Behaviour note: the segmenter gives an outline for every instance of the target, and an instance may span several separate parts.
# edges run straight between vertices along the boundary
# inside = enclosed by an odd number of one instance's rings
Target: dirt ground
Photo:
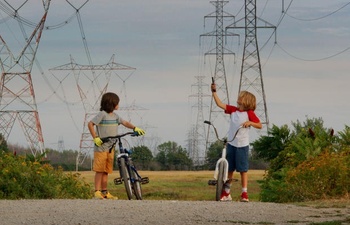
[[[350,206],[343,208],[316,208],[299,206],[288,204],[284,204],[253,202],[246,203],[236,202],[192,201],[166,201],[144,200],[140,201],[134,200],[130,201],[126,200],[92,200],[0,200],[0,224],[7,225],[98,225],[115,224],[144,225],[175,225],[196,224],[207,225],[252,224],[308,224],[329,221],[344,221],[340,224],[350,224]]]

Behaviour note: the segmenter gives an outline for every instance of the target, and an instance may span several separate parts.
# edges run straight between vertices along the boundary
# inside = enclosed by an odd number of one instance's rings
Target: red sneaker
[[[220,202],[225,202],[232,201],[232,198],[230,194],[225,192],[226,194],[225,195],[221,195]]]
[[[243,192],[241,195],[241,202],[249,202],[248,196],[247,192]]]
[[[231,198],[230,192],[225,192],[227,191],[223,190],[221,196],[220,197],[220,201],[232,201],[232,196]]]

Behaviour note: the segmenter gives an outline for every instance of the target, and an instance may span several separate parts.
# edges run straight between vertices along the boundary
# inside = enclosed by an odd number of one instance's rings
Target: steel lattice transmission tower
[[[18,21],[20,27],[25,37],[26,42],[20,54],[16,57],[14,56],[1,34],[0,37],[0,63],[2,74],[1,72],[0,89],[0,131],[6,140],[8,139],[12,129],[16,120],[18,120],[21,126],[32,153],[33,155],[42,154],[44,151],[44,143],[42,131],[37,108],[32,80],[31,73],[36,54],[39,44],[49,8],[50,0],[42,1],[44,8],[44,14],[29,37],[25,36],[23,24],[23,18],[18,15],[18,10],[14,10],[13,6],[7,9],[6,13]],[[5,3],[1,6],[5,7]]]
[[[65,150],[64,141],[62,136],[60,136],[58,140],[58,144],[57,142],[58,147],[57,148],[59,152],[63,152]]]
[[[90,133],[87,126],[88,122],[98,113],[100,105],[100,100],[103,94],[106,93],[113,71],[133,71],[136,69],[131,67],[127,66],[114,62],[114,54],[110,60],[107,64],[99,65],[81,65],[76,63],[71,56],[71,62],[67,64],[50,69],[50,70],[55,71],[68,71],[73,73],[79,93],[85,112],[84,120],[83,129],[80,142],[80,147],[77,158],[76,163],[76,169],[78,172],[78,166],[83,163],[87,155],[93,151],[94,144]]]
[[[204,163],[206,154],[205,155],[206,146],[205,129],[204,124],[203,107],[207,107],[204,103],[203,98],[208,97],[212,95],[204,94],[203,87],[208,86],[204,82],[205,76],[196,76],[197,82],[191,86],[197,87],[197,93],[189,96],[197,99],[197,103],[192,106],[196,114],[196,119],[195,124],[192,125],[190,129],[188,144],[188,149],[190,158],[192,159],[195,165],[201,165]]]
[[[257,9],[256,6],[256,0],[245,0],[245,18],[243,18],[226,27],[226,30],[231,29],[241,28],[245,29],[245,39],[241,69],[239,91],[246,90],[252,92],[256,97],[257,103],[257,107],[255,111],[261,120],[264,125],[265,123],[268,130],[269,122],[266,104],[266,98],[264,89],[262,71],[261,67],[260,58],[257,35],[257,28],[271,28],[276,30],[276,27],[268,22],[257,17],[256,14]],[[238,22],[245,20],[245,26],[237,26]],[[258,20],[264,24],[262,26],[258,26]]]
[[[209,2],[214,5],[216,10],[212,13],[204,17],[206,18],[215,18],[215,30],[211,32],[201,35],[201,37],[209,36],[215,37],[216,41],[215,47],[204,54],[207,55],[213,55],[216,57],[215,70],[213,76],[215,80],[217,91],[221,98],[222,102],[229,102],[229,98],[227,85],[227,81],[225,69],[224,59],[224,55],[230,54],[234,55],[234,53],[228,49],[224,47],[224,42],[225,37],[230,36],[238,36],[235,34],[225,32],[224,22],[224,18],[229,19],[234,17],[234,16],[224,11],[224,6],[229,2],[227,1],[218,0]],[[219,115],[225,117],[224,113],[216,105],[212,97],[211,100],[209,120],[213,122],[217,119]],[[208,130],[206,141],[207,149],[209,143],[212,142],[211,132]],[[227,121],[227,118],[223,119]]]

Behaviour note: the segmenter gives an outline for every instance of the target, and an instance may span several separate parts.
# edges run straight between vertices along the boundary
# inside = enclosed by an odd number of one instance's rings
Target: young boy
[[[94,149],[94,156],[93,171],[95,171],[95,191],[94,198],[101,199],[118,199],[117,197],[110,194],[107,189],[108,175],[113,172],[114,150],[110,153],[109,150],[112,145],[112,143],[107,142],[103,144],[101,138],[118,135],[118,125],[122,124],[122,125],[126,127],[134,130],[139,135],[144,135],[145,131],[135,126],[129,122],[123,119],[114,112],[114,110],[118,110],[119,106],[119,97],[114,93],[108,92],[103,95],[101,100],[100,111],[88,124],[88,128],[93,138],[95,144]]]
[[[226,157],[229,163],[228,180],[224,187],[220,200],[223,201],[231,201],[230,188],[233,176],[235,170],[240,173],[242,189],[241,196],[241,202],[249,202],[247,190],[248,180],[247,172],[249,165],[249,129],[241,129],[238,133],[235,139],[227,144],[227,153]],[[257,129],[261,129],[262,125],[259,119],[254,112],[256,108],[256,99],[254,95],[247,91],[240,91],[237,101],[237,106],[227,105],[221,102],[216,92],[216,84],[212,82],[211,87],[212,95],[216,104],[219,108],[223,109],[226,114],[230,114],[230,125],[228,137],[228,140],[232,140],[233,136],[241,125],[244,128],[248,128],[252,126]]]

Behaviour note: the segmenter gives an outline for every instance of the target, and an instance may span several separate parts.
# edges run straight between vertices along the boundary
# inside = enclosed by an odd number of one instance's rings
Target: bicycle
[[[127,195],[129,200],[132,200],[134,195],[137,200],[142,200],[142,193],[141,184],[145,184],[149,183],[149,177],[141,177],[136,169],[131,157],[131,151],[124,148],[122,141],[122,137],[129,135],[134,137],[139,135],[135,132],[128,132],[123,134],[115,136],[111,136],[100,139],[104,142],[112,141],[114,143],[109,150],[111,152],[115,146],[118,141],[118,145],[119,153],[115,153],[116,155],[116,159],[117,165],[119,169],[120,177],[114,179],[114,184],[117,185],[124,183]]]
[[[227,141],[227,138],[220,139],[216,128],[210,121],[204,121],[204,123],[208,124],[208,125],[213,127],[217,138],[219,141],[223,142],[224,146],[222,152],[221,158],[217,161],[214,174],[214,180],[209,180],[207,185],[211,185],[215,186],[216,184],[216,201],[220,201],[221,194],[224,187],[224,185],[228,180],[228,162],[226,158],[226,146],[227,142],[230,142],[234,140],[242,126],[239,127],[233,137],[231,141]],[[238,181],[238,179],[232,179],[232,181]]]

